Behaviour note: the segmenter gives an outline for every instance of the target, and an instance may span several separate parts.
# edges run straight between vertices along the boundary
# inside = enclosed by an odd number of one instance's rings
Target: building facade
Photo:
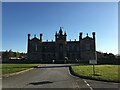
[[[92,33],[93,37],[89,37],[87,33],[87,36],[83,38],[82,36],[82,32],[80,32],[79,37],[79,41],[70,41],[72,40],[68,41],[67,40],[67,35],[65,31],[63,34],[63,31],[61,27],[60,28],[60,29],[58,33],[56,31],[55,36],[55,41],[45,41],[47,42],[42,41],[43,34],[41,32],[40,37],[41,38],[36,38],[36,34],[34,37],[35,38],[30,39],[30,34],[28,34],[28,51],[27,49],[28,60],[30,60],[31,62],[35,62],[52,63],[52,62],[59,63],[68,63],[83,62],[87,62],[92,59],[96,59],[96,53],[95,36],[95,32]]]

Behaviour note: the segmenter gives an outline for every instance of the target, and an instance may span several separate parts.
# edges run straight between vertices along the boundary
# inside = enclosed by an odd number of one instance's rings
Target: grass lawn
[[[118,82],[119,81],[120,83],[120,78],[118,81],[118,75],[119,77],[118,73],[118,69],[119,71],[118,66],[119,65],[95,65],[95,74],[97,74],[95,77],[93,74],[93,65],[83,65],[79,66],[72,66],[73,71],[77,74],[81,76],[84,76],[90,78],[101,80],[113,81],[117,81]]]
[[[38,66],[40,64],[2,64],[2,74],[5,75],[3,74],[8,74],[17,72],[31,68],[34,66]]]

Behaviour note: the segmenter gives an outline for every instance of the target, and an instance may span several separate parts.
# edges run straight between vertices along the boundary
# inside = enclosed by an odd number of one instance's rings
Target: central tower
[[[66,52],[65,48],[67,43],[66,40],[66,36],[67,36],[65,31],[64,34],[62,29],[64,28],[60,27],[60,29],[58,33],[56,31],[55,38],[56,49],[55,47],[56,51],[55,49],[56,52],[55,54],[56,58],[56,61],[54,62],[60,62],[60,63],[65,61],[66,53]]]

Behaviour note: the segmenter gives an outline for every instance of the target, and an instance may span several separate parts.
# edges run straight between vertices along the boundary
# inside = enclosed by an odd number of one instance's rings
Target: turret
[[[65,30],[64,35],[65,40],[66,42],[66,37],[67,35]]]
[[[30,45],[30,34],[28,34],[28,44],[27,53],[28,58],[29,57]]]
[[[92,35],[93,35],[94,45],[94,50],[95,54],[93,55],[95,55],[94,59],[97,60],[97,54],[96,49],[96,45],[95,41],[96,43],[95,38],[95,32],[93,32]]]
[[[42,32],[40,35],[40,42],[42,42]]]
[[[95,37],[95,32],[93,32],[92,35],[93,35],[94,45],[95,56],[96,56],[96,48]],[[95,57],[95,58],[96,58],[97,57]]]
[[[55,37],[55,41],[57,41],[57,32],[56,30]]]
[[[55,36],[57,37],[57,32],[56,30]]]
[[[93,36],[94,41],[95,39],[95,32],[93,32],[92,34]]]
[[[30,34],[28,34],[28,40],[30,40]]]
[[[79,42],[82,38],[82,32],[80,32],[79,35]]]
[[[67,36],[66,31],[64,33],[65,36]]]

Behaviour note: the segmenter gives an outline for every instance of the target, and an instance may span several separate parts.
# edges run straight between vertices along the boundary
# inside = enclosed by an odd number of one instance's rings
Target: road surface
[[[113,89],[118,90],[117,87],[118,89],[118,83],[103,82],[99,81],[90,80],[84,79],[77,77],[74,76],[70,74],[69,69],[67,66],[68,65],[58,64],[49,64],[38,68],[36,68],[30,71],[22,73],[18,75],[5,78],[3,78],[2,82],[3,88],[9,88],[7,89],[14,88],[67,88],[71,89],[69,88],[76,90],[76,89],[91,90],[96,90],[96,88],[101,88],[101,90],[103,90],[104,87],[104,90],[106,90],[108,87],[108,90],[115,90]]]

